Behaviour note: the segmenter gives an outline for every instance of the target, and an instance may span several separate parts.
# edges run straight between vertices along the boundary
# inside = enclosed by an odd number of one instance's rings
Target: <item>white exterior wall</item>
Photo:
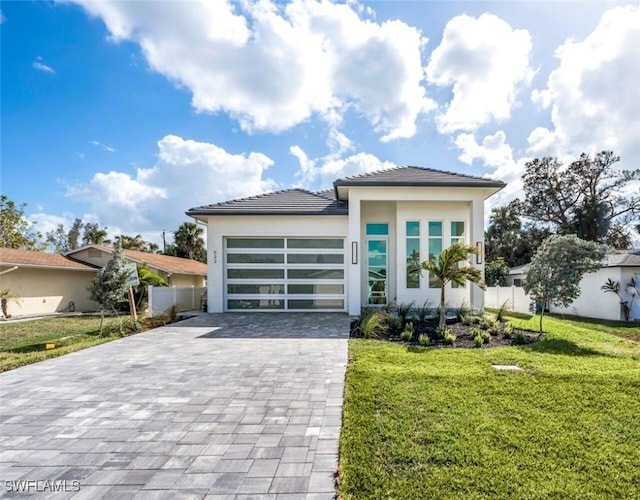
[[[461,221],[465,222],[465,242],[471,244],[484,241],[484,201],[496,189],[448,187],[349,187],[349,216],[234,216],[208,216],[208,312],[224,312],[225,281],[224,262],[224,237],[345,237],[345,305],[350,315],[359,315],[362,307],[367,305],[367,256],[365,227],[367,223],[389,223],[388,270],[388,300],[407,303],[413,301],[420,305],[427,299],[439,304],[439,289],[429,289],[427,281],[423,277],[420,290],[407,289],[405,281],[405,220],[421,220],[421,261],[428,257],[427,225],[429,220],[443,220],[443,249],[451,244],[450,221]],[[484,303],[484,293],[478,286],[469,284],[466,288],[456,289],[446,288],[447,301],[453,308],[464,302],[474,308],[481,309]],[[483,271],[485,267],[473,257],[471,264]]]
[[[610,292],[606,293],[600,289],[609,278],[620,283],[622,299],[632,303],[630,319],[640,319],[640,297],[633,297],[627,290],[627,283],[633,278],[640,279],[640,268],[626,267],[610,267],[601,269],[594,273],[589,273],[584,276],[580,284],[581,291],[580,295],[570,306],[565,308],[551,305],[550,312],[554,313],[609,320],[624,320],[624,316],[620,307],[620,300],[617,295]],[[509,287],[497,287],[488,290],[487,297],[487,307],[499,307],[506,297]],[[522,308],[522,296],[530,303],[528,296],[524,294],[524,288],[514,287],[516,300],[514,311],[519,312],[528,312],[528,308]],[[510,275],[511,281],[515,278],[525,279],[523,275]]]
[[[627,292],[627,282],[640,271],[635,268],[612,267],[601,269],[594,273],[585,274],[581,282],[581,294],[568,308],[552,306],[549,312],[610,320],[624,320],[620,305],[620,301],[616,294],[603,292],[600,288],[610,278],[621,283],[621,293],[624,299],[631,302],[632,298]],[[631,319],[640,318],[640,303],[637,298],[631,310]]]
[[[223,312],[226,278],[224,270],[224,237],[345,237],[345,283],[349,283],[350,245],[347,240],[348,226],[346,216],[247,216],[236,215],[232,216],[208,216],[207,242],[208,256],[208,312]]]
[[[358,245],[358,265],[348,265],[350,270],[349,293],[349,314],[360,315],[360,308],[367,305],[366,223],[389,223],[389,301],[395,299],[400,303],[414,302],[421,305],[428,299],[437,305],[440,299],[440,289],[429,289],[426,278],[421,278],[421,289],[407,289],[405,283],[406,255],[405,222],[411,220],[421,220],[421,260],[428,258],[427,225],[429,220],[443,220],[443,248],[450,246],[450,221],[465,221],[465,243],[484,242],[484,200],[494,191],[476,188],[444,187],[349,187],[349,244],[355,240]],[[452,307],[459,306],[463,301],[473,308],[479,309],[483,307],[484,293],[478,286],[469,284],[466,288],[456,289],[446,286],[446,300]],[[471,264],[484,271],[484,264],[476,264],[474,256]]]

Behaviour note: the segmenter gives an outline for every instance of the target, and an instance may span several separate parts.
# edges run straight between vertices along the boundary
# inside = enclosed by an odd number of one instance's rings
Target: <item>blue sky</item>
[[[187,218],[183,212],[191,207],[293,186],[314,190],[330,186],[335,178],[398,165],[416,165],[502,179],[510,184],[487,208],[518,196],[524,162],[546,154],[570,159],[583,152],[612,149],[621,156],[623,169],[640,166],[640,11],[638,2],[451,2],[417,1],[339,2],[300,0],[289,2],[251,1],[111,1],[70,0],[49,2],[3,1],[1,5],[1,192],[18,203],[28,203],[26,212],[43,233],[61,223],[68,227],[75,217],[107,226],[111,234],[139,234],[158,243],[162,230],[172,231]]]

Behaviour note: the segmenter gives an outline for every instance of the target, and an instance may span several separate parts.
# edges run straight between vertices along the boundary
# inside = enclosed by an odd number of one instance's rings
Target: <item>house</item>
[[[204,287],[207,274],[207,265],[198,261],[182,258],[127,249],[122,252],[126,260],[137,265],[147,265],[151,271],[162,277],[170,286],[181,287]],[[68,252],[66,256],[91,265],[102,267],[109,261],[115,251],[114,247],[92,244]]]
[[[400,167],[335,180],[333,190],[316,192],[299,189],[291,189],[192,208],[186,214],[208,225],[208,310],[212,312],[235,311],[344,311],[357,316],[363,306],[380,306],[393,302],[422,304],[429,299],[433,305],[439,303],[439,284],[428,276],[413,276],[407,272],[413,264],[437,256],[444,248],[457,241],[482,247],[484,235],[484,201],[505,186],[503,182],[455,173],[417,167]],[[479,309],[483,304],[483,292],[478,286],[468,284],[464,287],[447,290],[447,298],[452,305],[466,304]],[[472,260],[473,266],[483,269],[482,256]]]
[[[581,294],[569,307],[565,308],[550,305],[549,312],[609,320],[625,320],[624,315],[620,306],[620,299],[613,293],[606,293],[600,288],[610,279],[619,283],[622,300],[627,302],[631,306],[630,319],[640,320],[640,301],[637,296],[640,292],[640,250],[635,249],[631,250],[619,250],[608,255],[602,267],[597,272],[585,274],[580,283]],[[528,265],[511,268],[507,281],[509,285],[521,286],[527,271]],[[634,278],[638,284],[636,289],[626,286]],[[528,312],[526,309],[518,312]]]
[[[7,308],[10,316],[38,315],[67,311],[95,311],[97,306],[88,298],[87,287],[97,273],[97,267],[92,265],[76,261],[58,254],[41,252],[0,248],[0,290],[9,290],[9,294],[17,299],[8,301]]]

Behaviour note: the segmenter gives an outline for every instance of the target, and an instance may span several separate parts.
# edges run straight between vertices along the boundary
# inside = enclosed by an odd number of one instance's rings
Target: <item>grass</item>
[[[89,347],[114,340],[131,331],[131,324],[129,319],[122,319],[122,331],[120,320],[112,318],[105,319],[104,334],[100,335],[99,330],[100,318],[95,316],[76,316],[72,317],[56,317],[29,321],[0,323],[0,373],[22,366],[83,349]],[[168,316],[161,315],[154,318],[142,320],[140,325],[143,330],[166,324],[171,322]],[[44,349],[47,343],[56,344],[54,349]]]
[[[640,348],[640,326],[627,323],[599,323],[545,316],[546,337],[534,344],[490,349],[452,349],[410,348],[398,344],[360,339],[351,340],[341,440],[339,494],[342,499],[415,498],[444,499],[579,499],[636,498],[640,487]],[[524,315],[507,315],[517,328],[536,329],[537,320]],[[490,364],[516,364],[524,368],[519,372],[497,372]]]

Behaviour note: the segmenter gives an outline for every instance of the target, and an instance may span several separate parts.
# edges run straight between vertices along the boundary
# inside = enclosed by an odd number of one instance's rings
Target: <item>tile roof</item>
[[[496,187],[501,188],[506,186],[505,182],[447,171],[442,171],[429,168],[410,166],[405,166],[376,171],[354,176],[337,179],[334,183],[334,187],[343,186],[433,186],[456,187]]]
[[[630,250],[617,250],[607,255],[602,267],[608,268],[615,267],[640,267],[640,249],[632,249]],[[525,264],[523,265],[511,267],[509,274],[512,275],[526,274],[528,270],[529,264]]]
[[[97,267],[77,261],[59,254],[53,253],[35,251],[0,248],[0,264],[4,265],[24,267],[56,268],[63,269],[91,271],[96,271]]]
[[[301,189],[288,189],[280,191],[193,208],[186,212],[189,216],[202,215],[348,215],[348,205],[344,202],[337,201],[330,191],[312,192]]]
[[[168,271],[175,274],[188,274],[207,275],[207,264],[194,260],[190,259],[151,253],[133,250],[123,250],[126,257],[144,262],[151,266]]]
[[[123,251],[125,257],[139,263],[147,263],[150,267],[154,267],[173,274],[186,274],[207,275],[207,265],[198,261],[184,258],[127,249]],[[114,253],[114,248],[109,246],[101,245],[87,245],[87,246],[76,249],[68,253],[68,255],[73,254],[88,248],[95,248],[110,253]]]
[[[500,181],[426,168],[409,166],[395,168],[339,179],[334,182],[334,189],[315,192],[302,189],[289,189],[192,208],[185,213],[190,216],[225,215],[348,215],[348,201],[338,199],[337,191],[338,187],[361,186],[422,186],[503,188],[506,184]]]
[[[620,250],[610,254],[607,256],[606,267],[640,267],[640,250],[636,249],[630,250]]]

